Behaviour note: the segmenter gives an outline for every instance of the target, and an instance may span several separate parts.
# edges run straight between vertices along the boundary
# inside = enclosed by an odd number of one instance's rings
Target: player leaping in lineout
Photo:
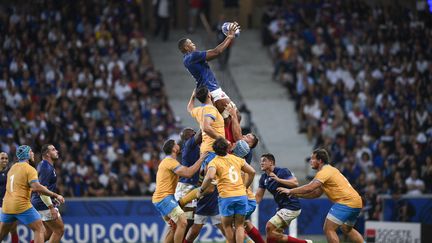
[[[233,142],[229,116],[229,112],[225,108],[228,106],[235,106],[234,104],[221,88],[214,74],[210,68],[207,62],[217,58],[226,48],[230,46],[235,36],[236,31],[240,29],[240,27],[237,22],[233,22],[228,29],[227,35],[224,41],[214,48],[206,51],[196,51],[196,45],[189,39],[183,38],[178,41],[178,49],[184,54],[183,61],[184,65],[191,74],[196,79],[196,88],[203,86],[209,90],[216,108],[222,115],[225,121],[225,136],[229,141]]]

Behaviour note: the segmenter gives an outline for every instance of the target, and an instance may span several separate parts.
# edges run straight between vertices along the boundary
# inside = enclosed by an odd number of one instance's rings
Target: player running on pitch
[[[309,184],[299,187],[291,189],[278,187],[278,192],[291,196],[309,198],[311,193],[322,188],[325,193],[331,201],[335,203],[330,210],[324,222],[324,230],[328,242],[333,243],[338,243],[339,239],[336,231],[339,227],[353,242],[360,243],[365,241],[359,232],[353,228],[362,208],[362,200],[360,196],[347,180],[340,172],[340,171],[329,164],[329,157],[328,152],[324,149],[316,149],[311,156],[310,162],[312,169],[317,170],[318,171],[314,179]]]

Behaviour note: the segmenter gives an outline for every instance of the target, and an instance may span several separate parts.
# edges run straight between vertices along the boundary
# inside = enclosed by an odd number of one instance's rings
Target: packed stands
[[[44,143],[53,143],[61,153],[60,166],[57,167],[59,193],[68,197],[139,195],[151,194],[153,190],[157,165],[160,159],[159,147],[167,137],[176,134],[176,120],[167,101],[162,76],[152,64],[151,60],[135,3],[127,1],[48,1],[16,2],[0,9],[0,74],[0,148],[11,155],[15,155],[15,147],[20,144],[28,144],[37,152]]]
[[[432,15],[426,11],[420,12],[400,6],[370,6],[362,1],[307,1],[296,4],[285,1],[275,1],[282,4],[269,4],[263,15],[262,42],[269,50],[275,64],[273,79],[287,87],[290,95],[295,101],[300,123],[299,131],[306,133],[309,140],[316,147],[326,147],[331,151],[332,161],[366,199],[365,209],[369,213],[365,218],[380,219],[380,207],[378,194],[398,195],[402,194],[417,195],[425,193],[432,193],[432,139]]]

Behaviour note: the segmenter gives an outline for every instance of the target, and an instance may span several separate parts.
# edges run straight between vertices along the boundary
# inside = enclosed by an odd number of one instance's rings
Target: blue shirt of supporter
[[[196,81],[196,87],[204,86],[207,87],[210,92],[220,88],[215,76],[211,70],[206,60],[206,51],[195,51],[190,53],[185,54],[183,61],[184,65],[195,79]]]
[[[278,206],[278,210],[284,208],[291,210],[300,210],[301,208],[300,203],[298,198],[290,197],[285,194],[278,193],[277,190],[278,187],[282,187],[289,188],[289,187],[277,182],[269,177],[265,172],[261,177],[259,183],[259,188],[267,189],[273,196]],[[288,169],[275,167],[273,171],[279,178],[284,179],[289,179],[293,177],[293,175]]]
[[[182,148],[182,153],[181,164],[184,166],[190,167],[191,166],[199,159],[200,155],[200,149],[198,145],[195,140],[195,136],[193,136],[187,140],[184,144]],[[187,183],[193,185],[197,185],[199,178],[199,171],[198,171],[190,178],[185,178],[181,177],[178,182]]]
[[[0,172],[0,207],[2,207],[3,199],[4,196],[6,191],[7,176],[8,170],[9,172],[10,167],[6,167],[5,169]]]
[[[38,176],[40,184],[46,187],[51,191],[56,191],[56,185],[57,177],[54,166],[46,160],[42,160],[38,165],[37,168]],[[40,195],[37,193],[32,193],[31,200],[32,204],[36,210],[41,211],[41,210],[45,210],[49,209],[45,205],[40,198]]]

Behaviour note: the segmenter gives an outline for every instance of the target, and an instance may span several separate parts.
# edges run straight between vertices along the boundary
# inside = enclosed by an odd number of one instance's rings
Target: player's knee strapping
[[[198,199],[198,192],[199,188],[196,188],[187,193],[184,197],[180,198],[178,202],[179,202],[180,207],[184,207],[187,204],[191,202],[196,199]]]

